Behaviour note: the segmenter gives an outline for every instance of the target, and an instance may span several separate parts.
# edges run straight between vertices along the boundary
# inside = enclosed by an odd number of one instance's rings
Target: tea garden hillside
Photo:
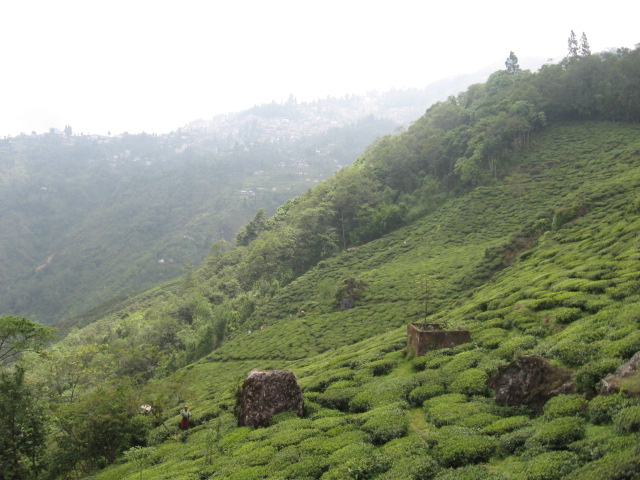
[[[576,55],[532,73],[520,70],[515,58],[486,81],[433,106],[404,133],[376,141],[352,166],[281,206],[271,218],[259,212],[236,236],[236,245],[217,242],[203,265],[178,279],[129,299],[119,310],[71,333],[39,355],[23,353],[17,369],[3,372],[3,390],[23,406],[22,443],[4,433],[5,460],[17,475],[45,478],[395,478],[478,479],[635,478],[640,462],[637,437],[640,426],[637,375],[612,394],[600,394],[600,381],[640,351],[640,255],[638,244],[640,229],[640,50]],[[304,397],[304,415],[277,414],[266,428],[240,427],[233,413],[238,387],[252,368],[293,370]],[[574,386],[539,405],[499,405],[487,381],[509,363],[535,354],[568,374]],[[409,322],[437,324],[469,331],[471,341],[413,357],[405,349]],[[177,430],[178,411],[187,402],[193,413],[190,430]],[[151,405],[153,415],[140,415],[140,405]]]

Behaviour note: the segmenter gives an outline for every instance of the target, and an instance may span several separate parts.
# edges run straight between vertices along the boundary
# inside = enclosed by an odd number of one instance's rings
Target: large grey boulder
[[[550,398],[561,393],[570,393],[576,385],[571,381],[571,371],[552,366],[546,358],[536,355],[521,357],[509,364],[499,368],[498,372],[487,381],[487,385],[495,391],[494,401],[500,405],[506,406],[527,405],[538,408],[545,404]]]
[[[239,426],[268,426],[273,415],[285,411],[292,411],[302,418],[304,411],[304,400],[295,374],[289,370],[264,370],[254,369],[249,374],[237,394],[236,411]]]

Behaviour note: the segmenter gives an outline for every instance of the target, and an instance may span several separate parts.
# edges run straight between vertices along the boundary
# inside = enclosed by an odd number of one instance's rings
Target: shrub
[[[260,446],[262,447],[253,448],[243,454],[242,458],[245,463],[251,466],[264,465],[270,462],[276,452],[276,448],[270,445]]]
[[[579,464],[578,456],[574,453],[566,451],[554,451],[543,453],[529,460],[526,465],[524,478],[527,480],[558,480],[576,468]]]
[[[585,428],[583,419],[576,417],[559,417],[541,425],[536,433],[531,438],[526,441],[527,448],[532,447],[532,448],[539,447],[551,449],[562,449],[572,442],[581,439],[584,435]]]
[[[343,417],[343,413],[338,410],[326,408],[322,408],[310,414],[309,418],[314,420],[316,419],[320,419],[328,417]],[[307,400],[305,395],[305,405]]]
[[[402,461],[402,455],[425,455],[428,450],[428,446],[422,439],[412,436],[407,437],[397,438],[392,440],[380,447],[381,454],[389,458],[389,462],[393,463],[396,461]]]
[[[326,468],[328,464],[328,460],[324,457],[320,456],[313,456],[309,457],[303,458],[289,465],[281,472],[283,478],[299,479],[310,478],[319,478],[322,473]]]
[[[219,443],[220,446],[224,451],[229,452],[235,450],[240,444],[244,443],[248,433],[251,431],[250,427],[239,427],[221,439]]]
[[[494,414],[486,412],[482,412],[468,416],[464,416],[457,420],[454,424],[475,429],[481,429],[495,422],[499,417]]]
[[[372,471],[378,464],[378,459],[373,445],[359,442],[347,445],[333,452],[328,458],[328,465],[334,467],[323,474],[321,478],[326,479],[336,479],[353,478],[353,474],[356,473],[363,476],[368,472]]]
[[[624,434],[640,431],[640,405],[637,405],[624,408],[615,414],[612,419],[615,427],[618,432]]]
[[[474,434],[465,429],[458,429],[455,427],[444,429],[438,435],[439,439],[437,444],[433,450],[433,454],[440,464],[447,467],[463,466],[468,464],[472,464],[485,461],[492,455],[498,446],[498,442],[491,437]]]
[[[462,372],[468,369],[475,367],[485,354],[479,350],[474,350],[472,351],[466,351],[459,353],[452,358],[447,364],[442,367],[442,372],[446,375],[450,375]]]
[[[485,395],[490,391],[486,384],[488,376],[484,371],[476,368],[471,368],[458,374],[449,386],[449,390],[454,393],[462,393],[468,395]]]
[[[409,393],[408,399],[411,404],[415,406],[421,406],[425,400],[441,395],[445,393],[445,389],[442,385],[438,384],[425,384],[416,388]]]
[[[355,373],[349,368],[345,367],[340,369],[330,371],[328,374],[317,376],[319,377],[308,377],[300,380],[301,388],[306,392],[315,391],[319,392],[324,390],[332,383],[343,380],[349,380],[353,378]]]
[[[353,398],[349,403],[349,411],[357,413],[360,412],[365,412],[369,410],[373,407],[375,393],[371,391],[366,390],[358,393]]]
[[[427,409],[427,418],[438,427],[455,423],[461,418],[463,417],[481,413],[482,409],[482,405],[475,402],[467,402],[463,403],[453,403],[455,404],[440,403]]]
[[[559,360],[568,366],[573,367],[579,367],[591,361],[596,355],[598,351],[597,345],[584,343],[576,339],[569,337],[557,343],[548,353],[551,357]]]
[[[499,435],[519,429],[526,426],[530,425],[530,419],[525,416],[513,416],[511,417],[502,418],[484,427],[483,433],[493,435]]]
[[[493,349],[499,346],[503,342],[504,342],[508,335],[508,331],[502,328],[489,328],[482,331],[475,335],[475,341],[481,346],[486,348]]]
[[[380,480],[394,480],[423,479],[432,478],[435,473],[439,470],[438,464],[427,454],[418,456],[403,456],[400,460],[393,464],[391,468],[376,478]]]
[[[287,429],[276,433],[270,437],[270,444],[278,448],[279,448],[300,443],[304,439],[317,435],[320,431],[313,429]]]
[[[587,464],[582,467],[575,470],[564,477],[565,480],[634,480],[638,478],[638,473],[640,470],[640,449],[636,446],[627,449],[607,454],[601,458]]]
[[[611,452],[622,450],[628,445],[628,437],[617,434],[612,428],[594,426],[589,426],[586,431],[585,437],[581,440],[571,443],[568,447],[569,450],[577,454],[582,461],[593,461]]]
[[[580,390],[590,395],[595,395],[597,392],[599,382],[609,373],[613,372],[617,369],[619,365],[623,363],[620,359],[606,358],[602,358],[589,362],[582,366],[578,372],[574,374],[573,379]]]
[[[349,387],[337,388],[331,388],[320,394],[316,398],[316,402],[327,408],[336,409],[345,412],[349,410],[349,404],[352,399],[360,390],[358,387],[350,386]]]
[[[411,364],[415,370],[420,371],[422,371],[426,369],[426,364],[430,361],[432,357],[428,356],[422,356],[418,357],[414,357],[411,361]]]
[[[439,474],[433,480],[506,480],[505,476],[499,473],[488,470],[485,466],[477,465],[467,466],[459,468],[452,468],[441,470]]]
[[[535,336],[529,335],[524,335],[508,339],[504,342],[495,350],[493,354],[505,360],[512,360],[518,356],[522,356],[527,351],[536,346],[538,340]]]
[[[346,420],[344,416],[327,416],[325,417],[321,417],[314,419],[313,423],[313,427],[320,430],[325,431],[340,425],[344,424]]]
[[[424,403],[424,408],[430,408],[437,405],[442,403],[449,404],[459,403],[463,403],[467,401],[466,395],[459,393],[450,393],[431,398]]]
[[[611,421],[614,415],[622,409],[631,405],[633,401],[622,394],[618,393],[613,395],[600,395],[593,398],[589,403],[587,410],[587,414],[590,422],[596,425],[603,424]]]
[[[442,374],[439,370],[425,370],[414,374],[412,378],[416,386],[427,384],[436,384],[445,385],[445,380]]]
[[[578,308],[564,307],[554,309],[553,313],[558,324],[565,325],[570,323],[580,318],[582,314],[582,310]]]
[[[442,355],[428,355],[424,356],[418,357],[412,360],[412,364],[416,370],[437,369],[451,360],[451,357],[446,356]]]
[[[506,315],[505,315],[504,319],[508,326],[522,329],[533,324],[537,324],[538,323],[534,313],[531,309],[517,305],[515,309]]]
[[[370,434],[373,442],[377,444],[382,444],[394,439],[406,435],[409,427],[409,423],[408,416],[406,411],[395,406],[378,408],[369,413],[372,413],[362,426],[362,429]]]
[[[635,329],[628,334],[616,341],[614,341],[607,345],[603,350],[603,354],[609,357],[631,358],[640,348],[640,330],[637,330],[637,325]]]
[[[555,418],[582,415],[585,411],[587,407],[587,402],[581,395],[573,394],[561,394],[552,398],[544,405],[544,414],[546,418],[553,419]]]
[[[531,426],[521,428],[505,434],[501,435],[499,439],[499,446],[502,451],[509,454],[513,454],[523,449],[527,440],[531,438],[536,433],[537,429]]]
[[[364,366],[371,371],[374,376],[378,376],[385,375],[391,372],[397,365],[397,361],[392,359],[384,359],[372,362]]]

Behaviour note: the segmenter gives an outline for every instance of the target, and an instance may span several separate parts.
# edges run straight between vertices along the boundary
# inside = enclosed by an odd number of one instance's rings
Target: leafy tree
[[[505,63],[506,68],[507,72],[511,74],[515,74],[520,71],[520,67],[518,63],[518,59],[516,55],[515,55],[513,51],[510,51],[509,57],[507,59]]]
[[[591,55],[590,47],[585,33],[583,32],[581,37],[580,46],[579,50],[580,56],[587,56]]]
[[[113,355],[106,352],[107,345],[86,344],[71,348],[61,345],[55,346],[42,354],[46,361],[42,363],[45,370],[40,374],[44,376],[43,382],[49,385],[50,389],[66,401],[73,403],[77,398],[78,390],[82,387],[93,385],[105,380],[108,375],[114,372],[114,362]]]
[[[17,366],[11,371],[7,370],[0,372],[0,466],[0,480],[36,478],[40,467],[46,437],[44,408],[24,381],[24,368]]]
[[[119,385],[103,385],[73,405],[65,404],[58,407],[55,423],[59,432],[55,439],[56,444],[50,458],[50,470],[60,476],[68,472],[85,473],[94,468],[104,467],[115,460],[120,453],[134,446],[144,446],[146,442],[146,435],[149,428],[149,418],[140,414],[140,403],[136,401],[133,387],[127,381]]]
[[[47,327],[20,316],[14,315],[2,315],[0,318],[0,363],[14,359],[23,352],[28,351],[38,351],[43,348],[47,340],[53,339],[55,330],[53,328]]]
[[[265,227],[267,222],[267,217],[265,212],[263,209],[259,209],[256,214],[253,220],[237,233],[236,238],[236,243],[240,246],[246,246],[254,240]]]

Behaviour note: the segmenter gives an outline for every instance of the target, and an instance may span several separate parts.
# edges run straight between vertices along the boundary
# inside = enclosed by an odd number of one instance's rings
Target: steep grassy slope
[[[177,416],[166,419],[170,432],[158,425],[150,447],[135,460],[120,462],[93,476],[99,479],[169,478],[284,479],[323,478],[436,479],[597,479],[636,478],[640,462],[636,433],[640,428],[637,400],[621,395],[606,398],[595,394],[597,381],[640,349],[640,126],[608,123],[577,123],[554,126],[539,135],[504,180],[448,202],[423,219],[357,249],[323,261],[255,310],[247,327],[207,357],[148,387],[140,398],[144,403],[166,391],[192,406],[195,426],[182,436],[176,429]],[[540,354],[573,371],[579,394],[562,395],[548,402],[543,412],[496,406],[484,381],[500,367],[522,354]],[[306,416],[302,419],[280,414],[267,429],[237,428],[232,413],[236,388],[251,368],[292,368],[305,392]],[[403,356],[406,322],[423,319],[426,308],[429,320],[472,330],[472,343],[413,359]],[[333,291],[349,276],[367,286],[353,309],[339,309]],[[129,320],[142,322],[143,312],[136,312]]]

